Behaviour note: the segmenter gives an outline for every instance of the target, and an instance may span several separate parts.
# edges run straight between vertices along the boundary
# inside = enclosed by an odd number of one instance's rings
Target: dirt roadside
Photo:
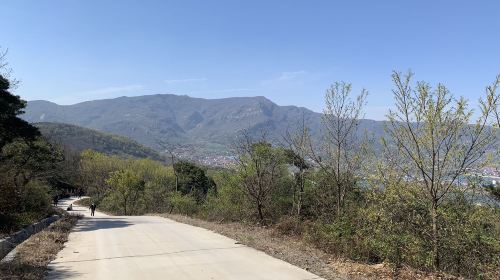
[[[47,265],[55,258],[57,254],[64,246],[64,244],[68,239],[69,234],[72,228],[76,223],[79,217],[71,215],[65,215],[65,216],[37,234],[35,234],[22,243],[16,248],[17,253],[11,262],[0,264],[0,279],[43,279],[47,272]]]

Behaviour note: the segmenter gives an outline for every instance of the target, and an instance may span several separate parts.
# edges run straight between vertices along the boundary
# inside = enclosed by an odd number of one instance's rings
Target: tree
[[[336,199],[336,212],[337,216],[341,215],[347,195],[352,191],[355,185],[356,178],[361,168],[362,143],[358,136],[358,125],[363,113],[363,108],[368,92],[363,89],[359,95],[352,99],[351,94],[352,88],[351,84],[343,82],[336,82],[327,91],[325,95],[325,108],[323,114],[323,119],[324,137],[323,144],[319,152],[311,148],[311,157],[315,162],[329,178],[331,183],[331,187]]]
[[[171,166],[164,166],[161,162],[149,159],[143,159],[137,160],[133,159],[130,163],[129,169],[133,170],[135,174],[141,178],[145,182],[145,186],[143,200],[141,200],[141,210],[148,212],[166,212],[169,208],[169,197],[171,192],[175,191],[173,169]]]
[[[284,140],[289,148],[285,152],[287,161],[299,170],[295,173],[295,181],[293,195],[294,210],[297,220],[300,219],[301,211],[303,202],[303,198],[305,183],[305,173],[310,167],[306,160],[306,158],[310,152],[311,143],[309,129],[306,125],[304,116],[302,116],[302,121],[300,126],[293,131],[286,130]]]
[[[22,138],[26,140],[33,140],[40,135],[38,129],[17,116],[25,112],[23,110],[26,106],[26,101],[21,100],[19,96],[13,95],[10,91],[12,83],[8,78],[10,72],[8,69],[6,73],[0,72],[0,150],[8,143],[12,142],[15,138]],[[7,52],[0,52],[0,71],[5,70],[8,64],[4,62]]]
[[[169,153],[172,166],[174,166],[176,162],[175,161],[177,156],[176,155],[176,150],[180,148],[179,144],[170,143],[160,140],[157,143],[160,147],[164,149],[167,153]],[[179,191],[179,177],[175,168],[172,170],[174,171],[175,183],[175,191]]]
[[[500,102],[500,93],[497,93],[497,90],[500,85],[500,74],[496,76],[496,79],[491,86],[486,87],[486,96],[485,100],[479,100],[482,105],[482,106],[486,106],[489,104],[493,104],[493,112],[495,116],[497,129],[499,126],[500,128],[500,113],[498,107],[498,106]]]
[[[254,202],[259,219],[261,223],[265,223],[264,209],[271,193],[276,186],[282,172],[282,165],[284,162],[284,153],[282,149],[272,147],[271,143],[267,142],[264,135],[260,140],[253,139],[247,132],[243,132],[239,140],[236,144],[236,151],[238,155],[238,165],[239,173],[242,178],[242,183],[250,199]]]
[[[46,215],[50,201],[49,195],[50,189],[47,185],[57,177],[64,158],[60,150],[41,137],[38,129],[18,117],[26,106],[26,102],[10,92],[17,82],[10,78],[11,70],[7,68],[5,60],[7,52],[0,52],[0,225],[0,231],[9,228],[15,228],[27,221],[18,217],[31,216],[31,221],[35,220]],[[32,202],[38,200],[38,205],[44,205],[48,207],[34,207]]]
[[[6,170],[6,174],[8,174],[5,178],[11,179],[13,185],[19,188],[24,187],[30,180],[37,180],[46,181],[57,176],[60,169],[60,164],[63,163],[64,158],[61,150],[42,139],[38,139],[35,141],[23,141],[21,140],[10,143],[4,147],[2,155],[4,159],[2,166],[2,170]]]
[[[198,202],[204,199],[209,189],[215,187],[214,182],[206,174],[204,170],[193,163],[186,161],[181,160],[177,162],[172,166],[179,179],[178,184],[178,191],[185,195],[190,194],[197,198]]]
[[[145,182],[131,170],[125,169],[127,170],[122,170],[113,172],[109,179],[105,181],[111,186],[112,190],[119,198],[121,207],[123,211],[124,215],[128,215],[136,213],[137,208],[139,200],[144,190]]]
[[[111,157],[92,150],[86,150],[81,152],[80,169],[80,174],[82,183],[85,187],[88,194],[94,197],[99,201],[104,197],[109,188],[109,187],[106,181],[112,172],[124,169],[129,165],[129,161],[118,157]]]
[[[395,71],[392,76],[395,86],[393,92],[396,104],[396,110],[391,110],[388,116],[389,122],[386,130],[389,138],[384,141],[385,149],[398,157],[392,159],[396,164],[397,172],[408,182],[421,188],[423,195],[423,200],[428,207],[431,219],[431,228],[430,233],[432,246],[433,264],[434,268],[439,269],[440,265],[439,243],[439,208],[452,189],[457,189],[457,180],[470,169],[479,167],[486,159],[485,154],[488,150],[492,149],[496,139],[495,131],[489,126],[495,105],[491,100],[481,104],[481,116],[472,125],[472,112],[463,98],[456,100],[451,92],[443,84],[439,84],[433,90],[430,85],[424,82],[417,82],[415,87],[412,82],[413,73],[403,76]],[[401,184],[402,188],[410,184]]]
[[[28,184],[35,181],[46,183],[50,181],[57,176],[63,162],[63,157],[61,151],[42,139],[34,141],[25,141],[19,139],[4,146],[0,154],[2,160],[0,166],[0,217],[7,217],[12,214],[25,212],[26,208],[23,202],[23,198],[27,193]],[[45,196],[39,198],[44,200]]]

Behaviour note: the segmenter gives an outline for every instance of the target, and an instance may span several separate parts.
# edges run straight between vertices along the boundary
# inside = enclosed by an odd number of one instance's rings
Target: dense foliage
[[[26,102],[10,92],[11,82],[7,77],[7,73],[0,74],[0,214],[0,233],[4,234],[18,229],[50,214],[52,210],[50,206],[53,197],[62,194],[67,187],[72,187],[72,179],[75,179],[72,158],[71,154],[51,144],[41,137],[38,129],[18,117],[26,106]],[[4,55],[0,55],[0,66],[6,66],[2,61]]]
[[[39,131],[34,127],[25,121],[17,116],[25,112],[23,110],[26,106],[26,102],[20,99],[19,96],[14,95],[9,91],[11,87],[11,81],[1,74],[0,75],[0,148],[18,138],[29,140],[33,140],[37,136],[39,136]],[[2,58],[0,56],[0,64]]]

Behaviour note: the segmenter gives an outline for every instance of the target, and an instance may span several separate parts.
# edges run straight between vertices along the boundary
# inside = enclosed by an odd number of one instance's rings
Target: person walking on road
[[[91,216],[94,216],[95,215],[95,211],[96,207],[95,203],[92,203],[89,208],[90,208],[91,212]]]

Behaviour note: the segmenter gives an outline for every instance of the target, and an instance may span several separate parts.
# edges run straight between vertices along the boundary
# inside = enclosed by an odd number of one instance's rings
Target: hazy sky
[[[352,81],[355,92],[365,87],[370,92],[366,114],[366,118],[383,119],[387,109],[392,103],[390,71],[412,69],[416,74],[416,79],[443,83],[456,93],[476,101],[500,71],[500,0],[484,1],[421,1],[305,1],[236,1],[172,1],[48,0],[44,1],[0,0],[0,46],[9,49],[8,60],[16,78],[22,81],[16,93],[28,100],[43,99],[62,104],[71,104],[87,100],[160,93],[186,94],[195,97],[212,98],[262,95],[281,105],[299,105],[321,112],[325,90],[333,81]]]

